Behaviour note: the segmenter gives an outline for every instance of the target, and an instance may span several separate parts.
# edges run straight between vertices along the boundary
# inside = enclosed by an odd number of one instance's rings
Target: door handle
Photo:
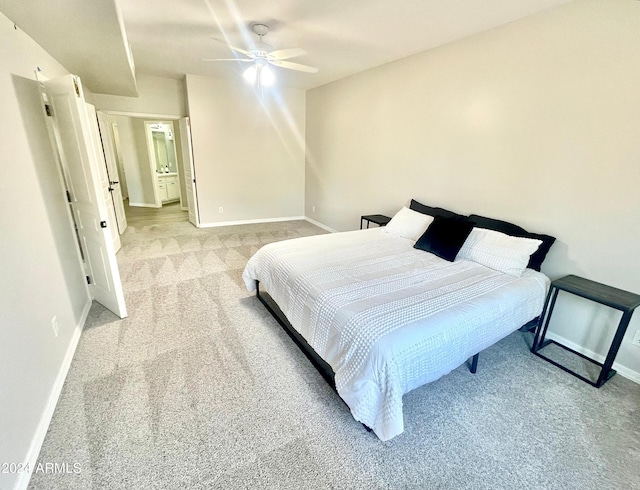
[[[120,182],[116,181],[110,181],[110,185],[118,184]]]
[[[108,187],[108,191],[111,192],[115,191],[114,190],[112,187]]]

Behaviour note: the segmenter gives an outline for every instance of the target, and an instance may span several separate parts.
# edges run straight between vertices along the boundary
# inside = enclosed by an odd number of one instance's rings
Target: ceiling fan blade
[[[202,61],[233,61],[248,62],[252,62],[255,60],[251,59],[235,58],[230,58],[228,59],[202,59]]]
[[[308,53],[304,49],[300,48],[291,48],[287,49],[283,49],[272,51],[267,54],[270,59],[280,60],[284,60],[289,59],[295,57],[306,55]]]
[[[316,73],[320,70],[318,68],[296,63],[286,61],[274,60],[268,60],[272,65],[284,68],[310,73]]]
[[[250,58],[254,58],[254,56],[250,51],[240,48],[229,45],[229,48],[235,51],[250,57]]]

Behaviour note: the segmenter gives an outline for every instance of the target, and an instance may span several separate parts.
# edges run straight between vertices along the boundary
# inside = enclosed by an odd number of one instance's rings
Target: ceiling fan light
[[[275,75],[271,69],[267,65],[262,66],[260,74],[260,81],[262,86],[267,87],[272,86],[275,81]]]
[[[257,76],[258,71],[256,65],[253,64],[245,70],[243,74],[243,76],[249,83],[253,84],[256,82]]]

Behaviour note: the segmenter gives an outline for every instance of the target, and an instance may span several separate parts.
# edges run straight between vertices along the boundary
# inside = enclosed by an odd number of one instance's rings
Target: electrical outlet
[[[223,207],[219,207],[219,213],[222,214],[223,212]]]
[[[59,330],[59,326],[57,321],[57,317],[55,316],[53,316],[51,320],[51,323],[55,338],[56,337],[58,337]]]
[[[312,212],[315,213],[316,211],[316,207],[314,206],[312,206]]]
[[[636,346],[640,347],[640,329],[636,330],[636,331],[632,341],[632,344]]]

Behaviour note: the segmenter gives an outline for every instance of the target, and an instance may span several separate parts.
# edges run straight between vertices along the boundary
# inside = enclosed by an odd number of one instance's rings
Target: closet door
[[[92,298],[122,318],[127,316],[123,291],[109,224],[108,211],[102,186],[101,165],[104,170],[104,163],[98,158],[100,149],[96,149],[91,124],[98,125],[92,118],[83,95],[80,79],[72,75],[43,81],[42,82],[52,120],[56,144],[67,178],[72,209],[75,217],[80,244],[88,274],[89,286]]]

